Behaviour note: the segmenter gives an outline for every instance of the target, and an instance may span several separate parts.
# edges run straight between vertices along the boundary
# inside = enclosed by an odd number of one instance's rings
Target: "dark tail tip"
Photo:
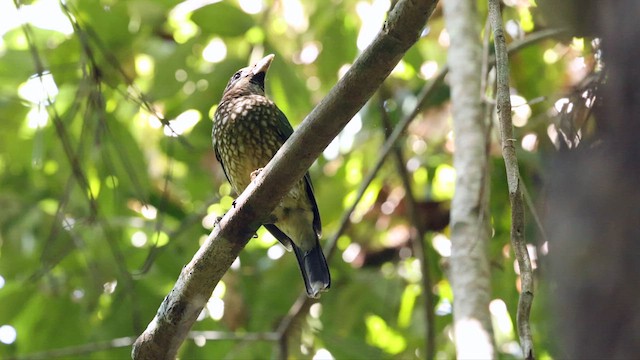
[[[320,298],[320,292],[324,292],[328,290],[331,282],[329,270],[326,259],[318,242],[315,247],[308,251],[304,251],[294,245],[294,249],[300,268],[308,296],[312,298]]]

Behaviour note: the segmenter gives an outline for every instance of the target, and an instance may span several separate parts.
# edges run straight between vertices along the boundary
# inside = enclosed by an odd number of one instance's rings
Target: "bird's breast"
[[[230,181],[236,192],[240,193],[247,187],[251,180],[251,173],[257,169],[264,167],[278,150],[282,144],[277,132],[277,115],[275,105],[266,98],[259,96],[247,96],[227,101],[223,101],[216,112],[213,131],[214,143]]]

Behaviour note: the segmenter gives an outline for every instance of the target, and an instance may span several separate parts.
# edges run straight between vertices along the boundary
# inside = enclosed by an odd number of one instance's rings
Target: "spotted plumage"
[[[241,69],[233,75],[226,87],[221,101],[214,115],[213,136],[213,145],[217,159],[221,163],[226,176],[236,194],[243,192],[256,175],[271,159],[293,131],[286,117],[276,105],[265,96],[264,85],[266,74],[274,56],[268,55],[253,66]],[[304,178],[297,182],[277,207],[272,214],[273,223],[263,225],[288,249],[294,251],[300,267],[307,293],[311,297],[318,297],[321,291],[326,291],[330,286],[330,276],[327,264],[319,243],[321,232],[321,221],[308,172]]]

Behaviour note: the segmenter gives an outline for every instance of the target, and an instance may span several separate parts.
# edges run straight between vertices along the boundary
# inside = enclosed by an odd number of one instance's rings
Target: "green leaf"
[[[238,36],[242,35],[254,25],[253,18],[236,7],[224,2],[220,2],[203,7],[195,11],[191,15],[191,20],[195,23],[206,33],[222,36]]]

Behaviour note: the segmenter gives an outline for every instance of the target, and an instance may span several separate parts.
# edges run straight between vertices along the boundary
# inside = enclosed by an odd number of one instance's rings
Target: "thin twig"
[[[534,293],[532,268],[524,236],[524,204],[514,140],[509,89],[509,67],[506,43],[502,23],[499,0],[489,0],[489,16],[492,24],[496,57],[497,83],[497,92],[496,97],[502,143],[503,156],[505,163],[511,208],[512,223],[511,228],[511,238],[512,246],[519,265],[521,280],[521,290],[517,313],[517,325],[521,345],[525,359],[534,359],[533,342],[530,327],[529,316]]]
[[[544,227],[534,203],[525,183],[520,176],[520,183],[522,188],[522,192],[528,208],[535,222],[541,237],[543,241],[548,243],[548,238]]]
[[[103,351],[111,349],[131,346],[135,340],[135,337],[131,336],[132,337],[123,337],[105,341],[83,344],[84,345],[66,347],[64,348],[56,349],[9,358],[15,360],[26,360],[55,359],[71,357],[94,353],[99,351]]]
[[[280,322],[276,332],[278,334],[279,356],[280,359],[288,359],[288,339],[293,326],[302,316],[300,315],[307,313],[313,303],[317,302],[317,300],[309,298],[306,294],[306,292],[302,292],[298,297],[289,310],[287,314]]]
[[[426,247],[424,243],[425,239],[426,231],[423,226],[417,210],[416,201],[413,193],[412,186],[400,147],[396,145],[393,148],[393,154],[395,161],[396,168],[404,186],[405,190],[405,199],[410,221],[413,227],[411,241],[414,254],[420,262],[421,272],[421,285],[423,295],[426,339],[425,344],[425,359],[432,360],[435,356],[435,327],[434,298],[432,290],[432,276],[429,270],[433,260],[429,258]],[[385,97],[381,97],[379,102],[379,111],[380,111],[386,138],[390,137],[392,124],[384,105]]]
[[[220,331],[191,331],[188,336],[188,338],[196,340],[201,339],[212,341],[261,341],[278,342],[278,334],[274,332],[254,333],[242,333],[240,334],[232,332]]]

